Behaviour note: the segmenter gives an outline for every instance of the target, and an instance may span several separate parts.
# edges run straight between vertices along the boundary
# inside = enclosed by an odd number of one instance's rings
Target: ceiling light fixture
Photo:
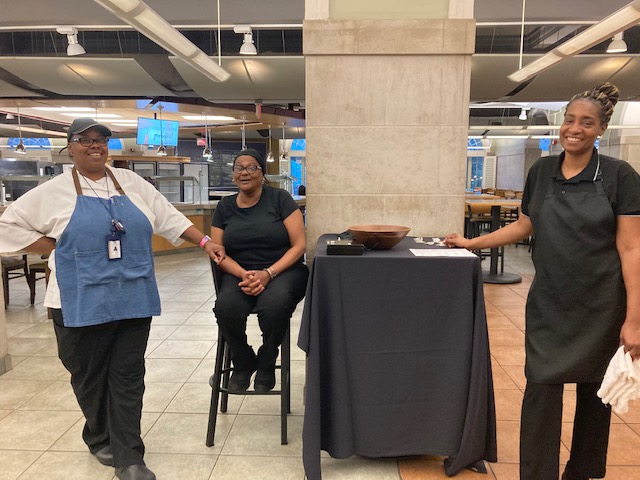
[[[211,80],[217,82],[223,82],[232,76],[219,65],[214,62],[211,58],[171,25],[162,17],[141,0],[93,0],[112,13],[132,26],[141,33],[166,50],[177,56]]]
[[[285,125],[283,122],[282,127],[282,144],[280,154],[280,161],[286,161],[287,157],[286,147],[285,130]]]
[[[243,55],[257,55],[257,50],[253,41],[253,37],[252,33],[251,26],[247,25],[238,25],[234,26],[234,33],[244,34],[243,44],[240,49],[239,53]]]
[[[607,53],[622,53],[627,52],[627,45],[624,39],[624,34],[625,33],[621,32],[613,36],[612,40],[607,49]]]
[[[6,115],[6,119],[9,120],[13,120],[15,118],[13,114],[11,113],[7,113]]]
[[[511,81],[521,83],[532,78],[553,66],[564,59],[580,53],[610,38],[614,35],[631,27],[640,21],[640,0],[635,0],[627,5],[549,52],[508,76]]]
[[[266,160],[269,164],[275,161],[272,150],[272,134],[271,125],[269,125],[269,136],[268,151],[267,155]]]
[[[18,104],[17,109],[18,126],[19,136],[19,142],[15,149],[15,153],[22,154],[26,154],[26,148],[23,142],[22,135],[21,120],[19,106]]]
[[[60,26],[62,27],[57,27],[56,31],[61,34],[66,35],[68,40],[67,55],[70,56],[75,56],[85,54],[86,52],[84,48],[78,42],[77,36],[78,32],[77,28],[69,26]]]
[[[157,156],[167,156],[167,153],[166,148],[163,144],[164,137],[163,134],[163,124],[162,113],[163,107],[161,103],[160,103],[157,108],[158,108],[160,115],[160,145],[157,150],[156,153]]]
[[[525,108],[522,108],[519,116],[519,120],[526,121],[527,119],[527,112]]]
[[[206,161],[211,161],[212,153],[210,146],[208,130],[207,116],[205,113],[204,117],[205,123],[205,147],[203,151],[202,156],[208,160]]]
[[[246,142],[246,141],[245,120],[243,118],[242,123],[242,131],[241,129],[242,137],[242,148],[240,149],[244,150],[247,149]]]

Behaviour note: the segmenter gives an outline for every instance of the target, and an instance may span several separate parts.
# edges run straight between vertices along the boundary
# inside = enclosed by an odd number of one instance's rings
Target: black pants
[[[282,342],[292,314],[300,300],[304,297],[308,278],[308,268],[304,265],[297,265],[283,272],[268,283],[266,289],[258,296],[247,295],[238,287],[239,279],[229,274],[223,274],[214,309],[215,316],[222,333],[229,346],[234,366],[238,369],[246,369],[255,367],[266,370],[273,369],[278,355],[278,348]],[[257,314],[264,344],[259,348],[257,358],[252,348],[247,342],[246,329],[247,317],[254,309]]]
[[[561,439],[563,384],[539,384],[528,381],[524,396],[522,408],[520,440],[520,480],[557,480],[559,471],[559,455]],[[600,384],[596,383],[577,383],[576,400],[576,408],[570,458],[566,467],[568,478],[603,478],[605,474],[611,411],[609,406],[603,404],[601,400],[596,394]]]
[[[134,464],[143,464],[144,446],[140,434],[140,425],[144,387],[145,362],[144,357],[152,318],[132,319],[85,327],[64,327],[61,309],[53,309],[54,326],[57,339],[59,357],[66,368],[71,374],[71,384],[86,421],[82,437],[92,453],[110,444],[114,457],[114,467],[124,467]]]

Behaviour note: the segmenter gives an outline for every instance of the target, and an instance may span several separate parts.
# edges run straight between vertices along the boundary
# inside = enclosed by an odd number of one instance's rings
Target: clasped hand
[[[267,272],[262,270],[254,271],[256,270],[248,270],[243,273],[242,279],[238,284],[242,291],[247,295],[256,296],[262,293],[265,289],[270,278]]]

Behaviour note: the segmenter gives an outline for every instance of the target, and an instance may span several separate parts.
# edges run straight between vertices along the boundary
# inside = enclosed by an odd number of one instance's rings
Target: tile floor
[[[233,480],[302,480],[304,476],[301,458],[301,436],[303,412],[304,354],[295,346],[302,306],[297,309],[292,322],[292,413],[289,418],[289,445],[280,446],[279,397],[252,397],[232,396],[228,414],[219,416],[216,445],[210,449],[204,445],[210,389],[208,383],[213,367],[217,329],[211,310],[214,298],[208,262],[199,251],[156,257],[156,271],[163,304],[163,315],[153,320],[147,355],[146,391],[142,427],[147,452],[146,461],[160,480]],[[27,284],[21,279],[11,280],[11,303],[6,311],[9,342],[14,368],[0,377],[0,480],[113,479],[113,469],[101,466],[87,451],[80,437],[83,421],[69,384],[69,376],[58,360],[53,330],[42,304],[44,283],[39,281],[35,307],[29,307]],[[505,270],[522,274],[525,281],[514,285],[485,285],[485,292],[493,363],[498,425],[498,463],[488,465],[489,475],[465,471],[456,477],[462,479],[513,480],[518,479],[518,438],[520,407],[524,385],[524,304],[533,271],[526,247],[507,247]],[[445,478],[441,457],[334,460],[325,454],[322,459],[324,480],[417,480]],[[635,402],[627,415],[613,417],[607,479],[640,480],[640,402]],[[561,462],[566,463],[571,434],[572,392],[570,388],[566,394],[566,411],[562,442]],[[256,325],[248,328],[254,345],[259,344],[259,331]]]

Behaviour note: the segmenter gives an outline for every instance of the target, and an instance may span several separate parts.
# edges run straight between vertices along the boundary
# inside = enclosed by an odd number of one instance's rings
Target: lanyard
[[[108,184],[110,180],[106,177],[108,173],[114,182],[116,188],[120,194],[124,194],[119,184],[113,177],[112,173],[106,169],[105,178],[108,200],[108,206],[104,203],[85,176],[78,172],[74,166],[73,170],[74,182],[76,185],[76,189],[79,194],[81,194],[81,188],[77,180],[78,173],[85,181],[89,187],[100,201],[100,202],[107,211],[111,219],[111,230],[113,234],[117,233],[122,234],[127,233],[123,225],[113,214],[112,208],[113,200],[110,193]]]

